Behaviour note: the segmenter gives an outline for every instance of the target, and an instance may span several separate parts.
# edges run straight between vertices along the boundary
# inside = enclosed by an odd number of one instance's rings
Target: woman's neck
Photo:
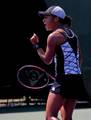
[[[62,29],[66,28],[65,27],[65,26],[61,24],[57,24],[59,25],[56,25],[53,31],[54,31],[59,28]]]

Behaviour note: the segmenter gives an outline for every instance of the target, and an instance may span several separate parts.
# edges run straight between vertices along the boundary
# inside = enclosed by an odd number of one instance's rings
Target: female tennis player
[[[60,110],[62,120],[72,120],[72,116],[74,108],[75,108],[76,102],[80,95],[82,95],[83,92],[81,88],[82,88],[83,82],[82,75],[80,67],[82,60],[79,44],[78,38],[74,31],[71,28],[71,19],[70,17],[66,15],[65,11],[59,6],[51,6],[45,11],[38,11],[39,15],[43,16],[43,21],[46,31],[50,31],[51,33],[48,35],[47,42],[46,50],[44,51],[39,44],[39,37],[34,33],[32,37],[30,39],[31,42],[36,49],[38,54],[45,64],[49,65],[50,64],[51,64],[53,60],[55,64],[55,75],[56,79],[49,92],[46,108],[46,115],[45,119],[48,120],[58,120],[58,114]]]

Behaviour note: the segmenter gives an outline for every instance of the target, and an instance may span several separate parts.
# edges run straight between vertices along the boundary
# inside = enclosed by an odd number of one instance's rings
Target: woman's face
[[[48,31],[54,30],[56,25],[55,18],[56,17],[50,16],[44,16],[43,22],[45,26],[45,29]]]

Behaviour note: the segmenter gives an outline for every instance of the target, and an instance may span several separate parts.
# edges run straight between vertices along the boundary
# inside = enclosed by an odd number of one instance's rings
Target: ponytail
[[[72,20],[70,16],[66,16],[64,19],[60,19],[61,24],[63,24],[69,27],[71,26]]]

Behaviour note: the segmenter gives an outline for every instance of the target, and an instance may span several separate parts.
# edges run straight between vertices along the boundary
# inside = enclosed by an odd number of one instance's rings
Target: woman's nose
[[[43,20],[43,23],[45,23],[45,17]]]
[[[43,22],[44,24],[44,19],[42,20]]]

